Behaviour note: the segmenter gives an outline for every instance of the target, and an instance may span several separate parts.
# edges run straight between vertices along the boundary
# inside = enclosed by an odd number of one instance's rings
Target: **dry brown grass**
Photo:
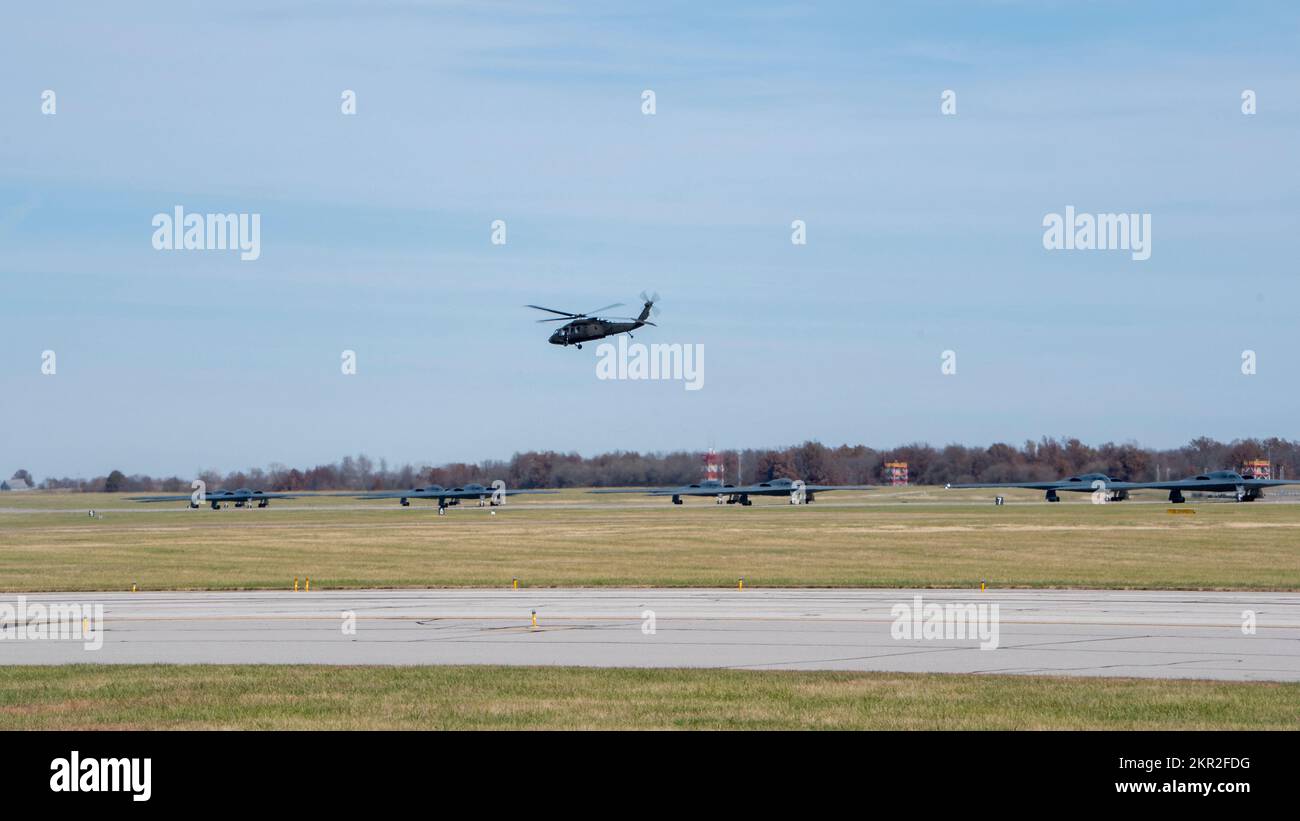
[[[913,489],[826,496],[806,509],[764,499],[751,508],[719,507],[699,499],[677,508],[663,499],[567,493],[535,502],[514,502],[496,513],[465,507],[438,518],[431,508],[326,500],[284,503],[266,510],[192,511],[175,506],[134,506],[117,498],[76,494],[4,494],[0,501],[0,590],[127,590],[134,581],[146,589],[287,588],[295,577],[310,576],[316,587],[503,586],[516,576],[529,586],[733,586],[738,576],[757,586],[947,587],[975,586],[981,578],[996,586],[1119,588],[1300,590],[1300,504],[1195,504],[1196,515],[1170,516],[1165,505],[1124,503],[1096,507],[1083,500],[1051,505],[1011,493],[1013,503],[1000,507],[971,501],[983,494]],[[105,513],[92,521],[83,512],[91,504]]]
[[[483,667],[119,666],[77,665],[53,667],[0,667],[0,729],[882,729],[1300,729],[1300,684],[829,672]]]

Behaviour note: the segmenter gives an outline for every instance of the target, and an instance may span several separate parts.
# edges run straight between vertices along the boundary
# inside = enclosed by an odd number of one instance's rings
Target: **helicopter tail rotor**
[[[655,324],[648,322],[650,316],[658,316],[660,312],[657,303],[659,300],[659,295],[657,292],[651,295],[642,290],[640,297],[644,304],[643,309],[637,320],[651,325]]]

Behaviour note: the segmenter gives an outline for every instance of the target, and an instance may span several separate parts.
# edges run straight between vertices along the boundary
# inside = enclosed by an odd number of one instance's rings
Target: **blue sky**
[[[348,452],[427,463],[507,457],[516,450],[696,449],[827,442],[974,444],[1062,435],[1172,447],[1195,436],[1299,435],[1295,237],[1300,224],[1300,10],[1289,4],[1133,3],[360,3],[10,5],[0,41],[0,471],[87,475],[118,469],[158,473],[331,461]],[[636,340],[704,344],[706,386],[596,380],[595,351],[552,348],[525,302],[579,310],[635,298],[643,288],[662,294],[661,324]],[[253,263],[221,251],[155,252],[150,219],[180,204],[189,211],[260,212],[263,254]],[[1044,251],[1042,217],[1073,204],[1079,211],[1151,213],[1154,253],[1143,263],[1120,251]],[[489,243],[491,220],[507,220],[508,245]],[[807,221],[808,245],[790,244],[791,220]],[[939,114],[942,90],[957,91],[957,116]],[[357,375],[339,373],[342,350],[358,352]],[[339,113],[342,90],[357,91],[357,115]],[[1258,374],[1241,375],[1242,350],[1258,352]],[[957,351],[957,375],[940,374],[941,351]],[[1240,113],[1242,89],[1257,92],[1258,114]],[[40,113],[42,90],[57,92],[57,115]],[[40,354],[56,351],[58,374],[41,375]],[[641,114],[641,90],[656,91],[657,114]]]

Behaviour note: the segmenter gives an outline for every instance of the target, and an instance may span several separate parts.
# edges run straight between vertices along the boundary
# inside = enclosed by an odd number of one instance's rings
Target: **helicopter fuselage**
[[[548,339],[551,344],[564,346],[575,345],[635,330],[646,324],[640,321],[622,322],[608,320],[583,318],[571,322],[556,330]]]

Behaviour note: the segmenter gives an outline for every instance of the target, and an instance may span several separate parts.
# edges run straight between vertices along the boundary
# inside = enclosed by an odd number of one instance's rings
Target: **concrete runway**
[[[1033,674],[1300,681],[1300,594],[1109,591],[942,590],[718,590],[522,589],[292,592],[45,594],[25,595],[26,624],[39,625],[47,616],[33,607],[59,602],[104,606],[99,629],[103,647],[87,650],[79,637],[61,640],[14,638],[18,595],[0,595],[0,664],[77,663],[149,663],[491,664],[742,668]],[[917,594],[927,604],[999,605],[997,649],[980,650],[980,638],[893,638],[894,606],[914,607]],[[1256,634],[1243,635],[1243,610],[1256,614]],[[355,636],[344,633],[344,612],[355,613]],[[645,633],[646,611],[654,612],[654,633]]]

